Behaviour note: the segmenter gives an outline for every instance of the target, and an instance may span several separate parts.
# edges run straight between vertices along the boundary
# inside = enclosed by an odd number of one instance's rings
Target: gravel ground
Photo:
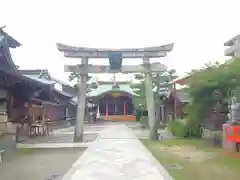
[[[0,164],[0,179],[3,180],[56,180],[60,180],[63,175],[70,169],[72,165],[84,151],[84,148],[70,148],[72,149],[66,148],[68,149],[52,149],[30,150],[26,153],[22,153],[21,157],[14,158],[14,160]]]

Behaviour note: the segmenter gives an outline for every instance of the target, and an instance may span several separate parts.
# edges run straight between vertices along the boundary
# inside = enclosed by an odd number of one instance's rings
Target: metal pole
[[[88,74],[83,74],[85,75],[81,75],[81,77],[80,81],[78,85],[78,99],[77,110],[77,114],[75,130],[74,138],[74,142],[79,142],[83,141],[84,122],[85,116],[86,98],[86,93],[87,87],[86,85]],[[82,58],[82,63],[83,65],[87,65],[88,63],[88,58]]]

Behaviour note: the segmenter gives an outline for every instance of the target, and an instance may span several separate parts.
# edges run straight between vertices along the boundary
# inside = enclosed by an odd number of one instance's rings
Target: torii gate
[[[115,73],[119,72],[124,73],[145,73],[146,77],[145,86],[146,84],[146,99],[148,111],[149,124],[150,128],[150,138],[154,139],[157,129],[154,129],[155,125],[155,107],[153,94],[152,87],[152,72],[161,72],[166,70],[166,66],[160,63],[150,64],[150,58],[163,57],[167,56],[167,52],[171,52],[173,48],[173,44],[169,44],[161,46],[134,49],[101,49],[81,47],[68,46],[63,44],[57,43],[57,48],[60,52],[64,52],[64,56],[70,58],[81,58],[82,60],[81,65],[68,65],[64,66],[65,72],[76,72],[80,73],[81,79],[78,90],[78,96],[77,115],[74,140],[76,142],[83,140],[83,130],[85,113],[86,97],[86,85],[88,73]],[[122,58],[143,58],[143,64],[139,65],[134,65],[124,66],[117,70],[112,70],[109,66],[101,65],[94,65],[88,64],[88,58],[109,58],[116,55],[112,60],[116,60],[117,55],[122,61]]]

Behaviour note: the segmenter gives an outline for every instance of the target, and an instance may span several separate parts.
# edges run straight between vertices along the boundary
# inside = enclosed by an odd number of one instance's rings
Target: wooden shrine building
[[[16,48],[22,45],[16,40],[9,35],[0,28],[0,134],[4,133],[10,129],[12,131],[16,130],[15,124],[28,124],[35,119],[48,118],[55,121],[60,119],[64,120],[68,116],[67,114],[66,108],[69,104],[74,107],[76,103],[72,101],[73,95],[65,92],[60,91],[54,88],[54,82],[49,79],[39,78],[34,78],[24,74],[24,72],[19,70],[17,66],[13,62],[10,51],[10,48]]]
[[[94,103],[98,104],[98,113],[102,119],[107,120],[136,120],[136,118],[134,114],[134,108],[132,100],[132,97],[137,95],[130,86],[130,82],[98,82],[98,87],[94,90],[88,94],[88,98],[91,98]]]
[[[190,101],[189,97],[188,97],[187,93],[180,89],[179,90],[171,91],[171,90],[163,92],[160,93],[166,97],[164,101],[163,100],[163,105],[164,106],[160,107],[160,120],[164,122],[168,122],[166,121],[173,119],[175,116],[175,119],[182,119],[185,117],[185,113],[184,109],[186,106]]]
[[[37,103],[41,105],[41,109],[36,106],[30,108],[30,112],[35,112],[39,114],[39,113],[54,121],[68,120],[77,118],[76,117],[76,101],[74,100],[75,94],[75,92],[73,88],[67,84],[54,78],[49,74],[48,70],[20,70],[20,73],[26,77],[27,77],[33,80],[41,83],[47,86],[49,86],[49,94],[51,95],[52,99],[51,101],[47,100],[32,98],[32,101],[39,102]],[[62,91],[55,88],[56,83],[62,87]]]
[[[165,97],[163,102],[163,106],[160,107],[160,115],[161,121],[165,121],[165,122],[172,119],[181,119],[185,117],[185,109],[186,105],[190,103],[191,99],[190,101],[189,95],[185,92],[183,88],[176,88],[176,85],[184,86],[188,83],[186,82],[192,77],[189,75],[182,78],[179,78],[175,80],[170,84],[170,88],[164,90],[164,89],[159,92],[163,97]]]

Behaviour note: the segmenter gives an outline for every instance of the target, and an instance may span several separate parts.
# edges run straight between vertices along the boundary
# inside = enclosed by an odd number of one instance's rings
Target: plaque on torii
[[[66,65],[64,68],[66,72],[78,72],[81,76],[81,81],[79,82],[78,95],[78,99],[77,116],[75,132],[74,141],[83,141],[83,130],[85,114],[86,98],[86,85],[87,77],[88,73],[115,73],[119,72],[124,73],[145,73],[146,97],[147,106],[148,112],[148,119],[150,130],[150,139],[156,139],[155,136],[159,133],[157,133],[155,117],[155,106],[152,88],[152,72],[163,72],[166,68],[166,66],[160,63],[156,63],[150,64],[150,58],[163,57],[167,56],[168,52],[172,51],[173,47],[173,44],[168,44],[161,46],[142,48],[120,49],[102,49],[70,46],[58,43],[57,44],[57,49],[61,52],[63,52],[65,57],[72,58],[77,58],[82,59],[82,63],[79,65]],[[109,66],[99,65],[94,65],[88,64],[88,58],[109,58]],[[122,59],[126,58],[143,58],[143,63],[139,65],[126,65],[122,66]]]

